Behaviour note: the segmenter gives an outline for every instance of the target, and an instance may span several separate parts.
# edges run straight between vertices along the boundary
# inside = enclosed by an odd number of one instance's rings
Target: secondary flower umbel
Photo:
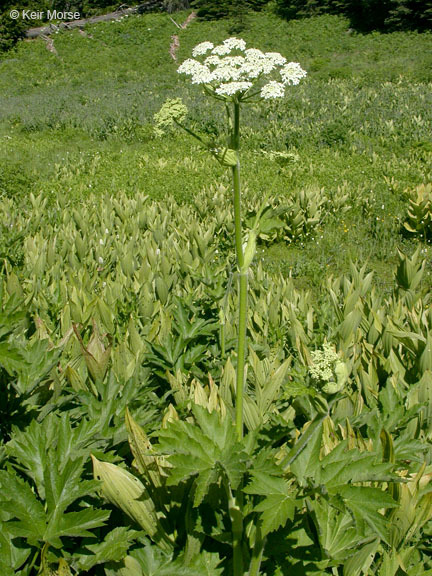
[[[219,46],[207,41],[199,44],[192,51],[193,58],[186,59],[178,69],[179,73],[189,76],[193,84],[203,85],[205,89],[220,99],[243,101],[258,95],[265,100],[284,97],[286,86],[299,84],[300,80],[306,76],[306,73],[297,62],[287,62],[286,58],[277,52],[264,52],[253,48],[247,49],[245,41],[237,38],[227,38]]]

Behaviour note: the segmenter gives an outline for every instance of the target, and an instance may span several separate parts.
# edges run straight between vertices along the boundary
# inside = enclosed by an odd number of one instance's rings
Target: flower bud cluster
[[[192,53],[193,57],[186,60],[178,67],[178,72],[190,77],[193,84],[203,85],[214,94],[227,100],[235,98],[240,100],[252,94],[252,89],[256,89],[256,94],[266,100],[284,97],[287,85],[297,85],[307,74],[297,62],[287,62],[286,58],[277,52],[263,52],[257,49],[251,48],[247,49],[245,41],[237,38],[229,38],[216,46],[210,42],[203,42],[194,47]]]
[[[174,122],[182,122],[187,114],[187,108],[179,97],[175,99],[168,99],[163,105],[159,112],[154,115],[154,118],[156,126],[156,133],[159,135],[163,134],[164,130],[168,128],[174,124]]]
[[[342,390],[348,379],[348,369],[345,363],[341,361],[339,356],[333,347],[329,344],[325,343],[322,350],[311,351],[312,364],[309,367],[309,372],[312,378],[321,390],[326,393],[333,394]]]

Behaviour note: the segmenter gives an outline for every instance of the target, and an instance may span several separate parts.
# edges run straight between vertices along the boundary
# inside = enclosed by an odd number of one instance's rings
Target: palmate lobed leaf
[[[110,511],[106,510],[97,510],[93,508],[88,508],[80,511],[64,513],[59,517],[52,518],[43,536],[43,541],[50,543],[53,547],[62,548],[62,542],[60,538],[65,537],[92,537],[96,536],[90,530],[105,525],[110,515]]]
[[[222,568],[219,567],[220,561],[218,553],[202,552],[191,560],[187,561],[183,553],[174,559],[171,554],[169,555],[165,554],[156,547],[146,545],[131,552],[122,563],[122,567],[117,570],[106,569],[107,576],[218,576],[222,574]]]
[[[344,486],[339,486],[329,489],[329,494],[341,498],[345,506],[353,515],[358,525],[361,526],[364,521],[383,541],[388,543],[389,535],[389,522],[381,512],[381,510],[389,508],[395,508],[397,504],[390,495],[377,488],[366,486],[360,486],[346,485]]]
[[[1,493],[0,500],[3,509],[9,513],[10,519],[7,524],[13,536],[26,538],[30,546],[43,542],[59,549],[62,545],[61,537],[74,537],[93,536],[91,530],[104,525],[110,514],[108,510],[96,510],[90,507],[78,511],[76,506],[82,499],[95,493],[99,483],[93,480],[82,480],[84,465],[88,458],[89,448],[83,447],[90,442],[88,436],[88,429],[86,422],[74,429],[71,425],[70,420],[64,413],[61,418],[50,413],[41,424],[34,421],[24,431],[16,431],[14,438],[6,447],[15,466],[28,476],[29,483],[10,472],[1,471],[0,476]],[[33,482],[36,490],[30,486]]]
[[[252,471],[252,480],[243,491],[248,494],[264,496],[264,499],[254,508],[256,512],[261,512],[260,516],[262,523],[261,527],[263,536],[285,525],[287,521],[293,519],[296,507],[296,490],[283,478],[259,471]]]
[[[30,556],[31,552],[30,548],[24,548],[21,546],[15,546],[12,534],[8,530],[5,523],[3,524],[0,533],[0,573],[3,576],[15,576],[17,569],[25,563],[26,559]]]
[[[87,571],[99,564],[109,562],[119,562],[123,560],[137,533],[125,527],[117,527],[107,534],[103,541],[93,544],[87,544],[85,547],[92,553],[88,555],[80,555],[77,564],[77,569]]]
[[[348,512],[342,512],[329,505],[328,501],[324,499],[318,499],[309,503],[310,510],[313,510],[321,547],[327,556],[333,559],[343,560],[358,544],[361,537],[357,532],[354,521]]]
[[[342,486],[351,482],[365,482],[376,481],[382,479],[387,480],[391,478],[391,472],[394,466],[391,462],[387,462],[381,463],[377,462],[377,455],[369,452],[361,452],[356,449],[348,450],[348,440],[344,440],[339,444],[327,455],[321,460],[320,467],[317,473],[316,482],[324,484],[328,488],[335,486]]]
[[[204,498],[210,485],[217,482],[223,471],[233,490],[237,488],[246,469],[246,455],[241,444],[236,441],[235,429],[229,415],[222,418],[217,412],[209,413],[205,408],[195,405],[193,411],[197,424],[179,421],[170,422],[167,428],[159,431],[159,449],[164,453],[169,455],[169,461],[172,467],[167,483],[171,485],[177,484],[195,475],[195,486],[194,507],[199,506]]]
[[[2,510],[9,513],[14,520],[7,522],[7,528],[14,537],[20,536],[28,539],[30,544],[34,544],[41,540],[46,528],[46,520],[44,507],[28,484],[13,473],[2,470],[0,473],[0,503]]]

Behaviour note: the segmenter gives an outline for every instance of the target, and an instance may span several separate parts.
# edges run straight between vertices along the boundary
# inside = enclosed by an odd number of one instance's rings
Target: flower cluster
[[[315,382],[322,391],[329,394],[334,394],[340,391],[348,380],[348,370],[346,364],[342,361],[332,345],[325,343],[322,350],[311,351],[312,364],[309,367],[309,372]]]
[[[174,124],[174,122],[182,122],[187,114],[187,109],[180,98],[175,99],[168,99],[163,105],[159,112],[154,115],[155,124],[156,124],[155,130],[157,135],[162,135],[165,130]]]
[[[276,52],[264,52],[253,48],[247,49],[245,41],[237,38],[228,38],[219,45],[215,46],[210,42],[203,42],[194,47],[192,53],[193,57],[184,61],[178,69],[179,73],[190,76],[193,84],[203,85],[219,97],[229,100],[234,97],[240,100],[250,96],[258,95],[265,100],[284,97],[287,85],[297,85],[307,74],[297,62],[287,62],[286,58]]]

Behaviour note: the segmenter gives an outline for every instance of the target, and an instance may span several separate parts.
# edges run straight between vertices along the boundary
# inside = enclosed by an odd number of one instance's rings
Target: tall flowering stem
[[[237,265],[239,277],[238,331],[237,352],[236,388],[235,419],[237,436],[240,441],[243,436],[243,401],[245,370],[246,351],[247,341],[246,333],[247,329],[247,302],[248,280],[248,270],[244,268],[243,238],[241,218],[241,195],[240,164],[239,157],[236,163],[231,167],[232,172],[234,207],[235,239]],[[234,117],[233,130],[231,140],[231,149],[235,150],[238,156],[240,141],[240,102],[234,102]]]
[[[174,122],[199,141],[200,145],[208,149],[221,165],[230,169],[232,176],[235,231],[235,244],[238,279],[238,327],[235,414],[236,435],[240,442],[243,438],[243,414],[247,341],[247,317],[248,273],[255,253],[259,222],[247,233],[247,242],[243,234],[241,211],[241,189],[239,152],[240,146],[240,105],[284,97],[287,86],[298,84],[307,73],[295,62],[288,62],[281,54],[274,52],[264,53],[257,49],[247,49],[244,39],[229,38],[216,46],[210,42],[202,42],[193,49],[192,56],[180,65],[178,72],[190,77],[192,84],[201,85],[205,93],[216,100],[225,103],[228,120],[228,143],[217,146],[184,125],[187,110],[180,99],[167,101],[155,117],[159,133]],[[232,526],[233,566],[233,576],[244,576],[243,543],[243,491],[241,485],[234,495],[227,484],[228,504]],[[258,576],[264,544],[259,525],[256,529],[255,543],[248,576]]]
[[[297,62],[288,62],[281,54],[274,52],[265,53],[253,48],[247,49],[245,41],[237,38],[229,38],[216,46],[210,42],[202,42],[193,49],[192,56],[180,65],[178,72],[190,77],[192,84],[202,85],[206,94],[225,103],[228,115],[229,131],[228,147],[215,148],[213,144],[208,143],[208,148],[221,164],[231,168],[233,185],[236,259],[239,278],[238,332],[235,411],[236,417],[236,430],[239,441],[243,436],[243,405],[246,351],[247,347],[246,335],[247,313],[248,272],[255,252],[256,230],[249,231],[247,244],[244,248],[241,218],[241,195],[239,149],[240,145],[240,110],[241,104],[284,97],[287,86],[297,84],[307,75]],[[176,113],[183,119],[184,109]],[[183,127],[178,117],[173,120]],[[192,133],[202,143],[202,138]],[[177,100],[177,108],[181,106]],[[233,118],[229,110],[233,110]]]

